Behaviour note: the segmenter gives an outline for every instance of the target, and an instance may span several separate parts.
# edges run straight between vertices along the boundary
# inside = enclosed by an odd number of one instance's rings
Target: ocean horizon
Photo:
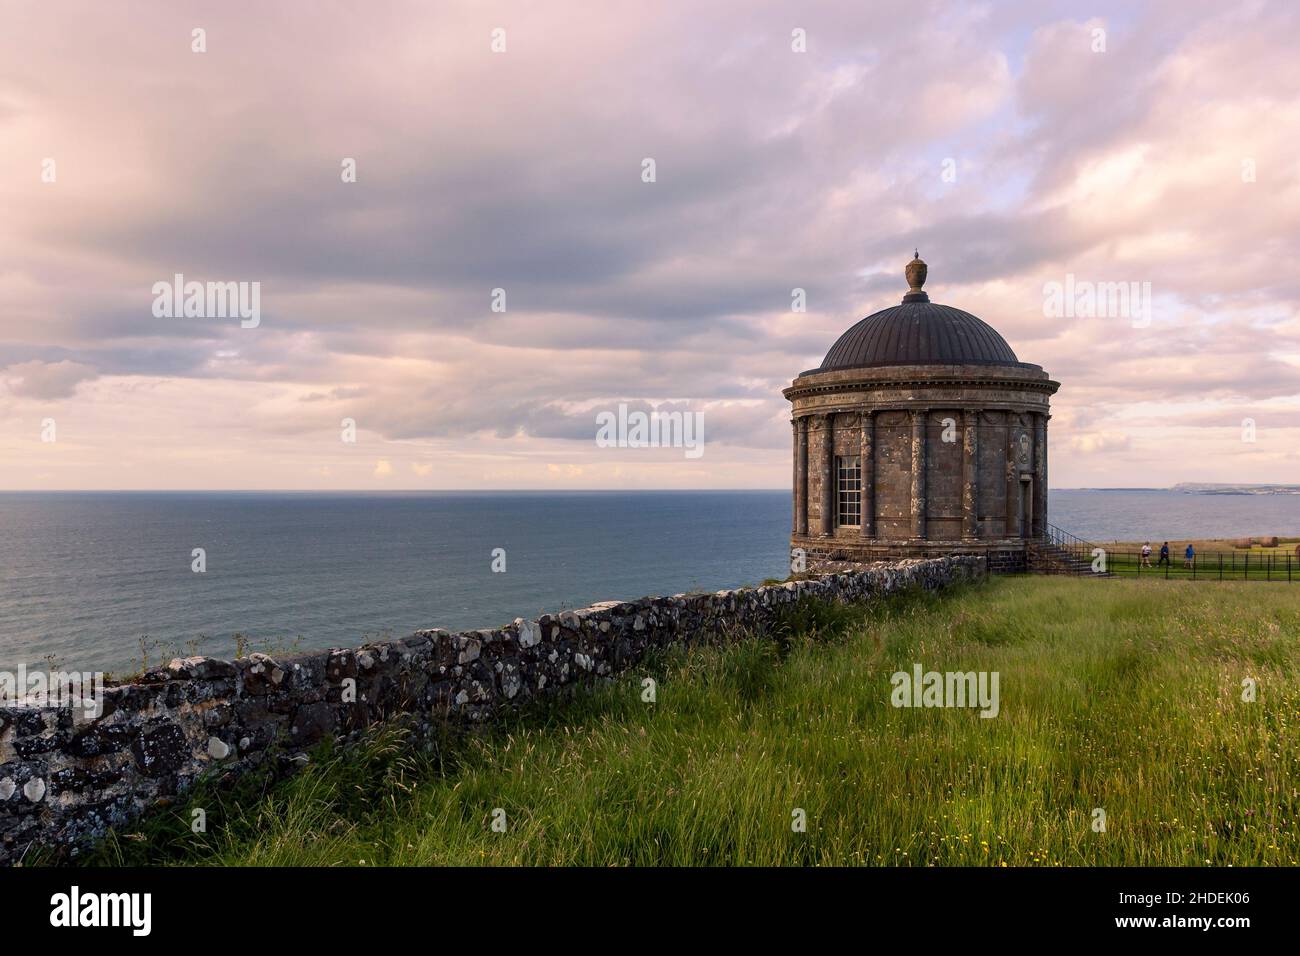
[[[601,601],[752,585],[788,574],[789,489],[751,490],[382,491],[378,492],[250,491],[0,492],[0,669],[55,663],[69,669],[127,672],[173,653],[233,657],[238,639],[245,650],[350,646],[431,627],[480,628]],[[1300,496],[1196,494],[1160,489],[1052,489],[1049,499],[1051,523],[1091,541],[1230,537],[1251,534],[1300,535]],[[195,548],[203,548],[204,572],[194,572]]]

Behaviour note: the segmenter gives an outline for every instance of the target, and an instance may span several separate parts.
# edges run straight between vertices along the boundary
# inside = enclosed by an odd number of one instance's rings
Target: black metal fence
[[[1183,548],[1171,548],[1167,558],[1161,558],[1158,548],[1153,548],[1150,555],[1144,557],[1140,550],[1113,549],[1084,540],[1051,525],[1046,525],[1044,537],[1046,542],[1072,558],[1077,566],[1087,563],[1090,570],[1117,576],[1196,580],[1251,580],[1289,582],[1300,582],[1300,556],[1281,550],[1217,552],[1196,552],[1189,560]]]

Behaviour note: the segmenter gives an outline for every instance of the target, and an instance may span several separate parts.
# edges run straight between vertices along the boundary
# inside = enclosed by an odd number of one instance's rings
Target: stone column
[[[795,479],[796,483],[795,496],[796,515],[795,520],[795,533],[807,536],[808,530],[808,417],[800,417],[796,420],[797,429]]]
[[[860,503],[861,513],[860,536],[865,539],[873,538],[875,534],[875,411],[864,411],[862,415],[861,456],[861,498]]]
[[[926,433],[928,413],[923,411],[912,411],[911,416],[912,435],[911,444],[911,489],[912,537],[919,540],[926,537]]]
[[[973,540],[979,537],[978,513],[979,509],[978,444],[978,432],[980,411],[976,409],[967,409],[964,413],[963,454],[963,488],[962,492],[963,514],[962,535],[964,539]]]
[[[1036,516],[1034,508],[1036,494],[1036,490],[1032,476],[1023,476],[1026,478],[1022,482],[1022,494],[1028,492],[1025,496],[1025,521],[1022,530],[1022,537],[1029,537],[1036,521]]]
[[[798,533],[799,463],[799,431],[797,419],[791,418],[792,430],[792,534]]]
[[[1006,458],[1005,491],[1006,498],[1005,521],[1005,537],[1010,538],[1018,537],[1020,533],[1019,523],[1020,519],[1020,497],[1021,493],[1017,460],[1017,437],[1019,429],[1019,415],[1008,411],[1005,415],[1006,426],[1005,431]]]
[[[1034,519],[1033,533],[1036,538],[1046,534],[1048,514],[1047,447],[1047,429],[1048,413],[1035,413],[1035,436],[1034,503],[1033,507]]]
[[[835,524],[834,508],[836,495],[836,482],[833,431],[833,414],[826,414],[823,418],[823,434],[824,464],[821,514],[821,533],[824,537],[833,535]]]

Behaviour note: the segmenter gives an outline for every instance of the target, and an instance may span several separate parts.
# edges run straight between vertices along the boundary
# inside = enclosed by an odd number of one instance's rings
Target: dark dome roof
[[[1019,365],[1017,357],[1005,340],[990,326],[974,315],[945,305],[914,301],[887,308],[861,320],[842,335],[826,354],[819,370],[868,366],[915,364],[980,364]]]
[[[1020,365],[1014,351],[993,328],[974,315],[958,309],[930,302],[922,288],[928,269],[918,256],[907,265],[906,274],[910,289],[901,304],[867,316],[844,333],[831,348],[818,371],[869,366],[945,364]]]

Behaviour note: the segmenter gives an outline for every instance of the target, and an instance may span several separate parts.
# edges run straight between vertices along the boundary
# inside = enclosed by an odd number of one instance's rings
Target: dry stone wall
[[[180,659],[133,682],[104,688],[101,713],[92,720],[69,708],[0,707],[0,863],[17,863],[30,845],[49,845],[67,853],[180,794],[202,774],[228,778],[261,766],[284,772],[307,762],[309,748],[330,737],[347,742],[377,722],[400,718],[421,735],[448,723],[473,726],[518,703],[611,677],[638,663],[649,649],[717,639],[769,628],[783,609],[803,598],[855,603],[908,588],[936,589],[985,574],[983,557],[968,556],[884,563],[813,579],[755,588],[605,603],[515,623],[502,628],[455,633],[424,629],[404,639],[277,659],[259,653],[232,662],[200,657]]]

